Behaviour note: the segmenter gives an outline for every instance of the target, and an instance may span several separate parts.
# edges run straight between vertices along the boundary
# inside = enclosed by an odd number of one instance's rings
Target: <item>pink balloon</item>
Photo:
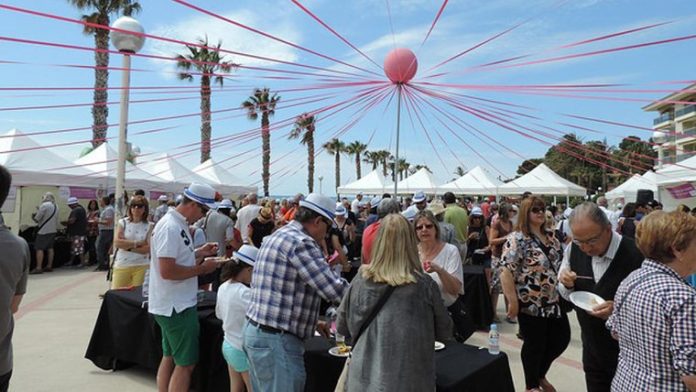
[[[389,80],[396,84],[409,82],[416,74],[418,63],[415,54],[410,50],[406,48],[396,48],[387,54],[384,63],[384,71]]]

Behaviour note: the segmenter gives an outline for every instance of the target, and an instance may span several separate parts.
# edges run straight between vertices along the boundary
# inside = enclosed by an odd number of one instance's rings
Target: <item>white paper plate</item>
[[[594,307],[605,302],[605,300],[599,296],[593,293],[585,291],[578,291],[570,294],[570,301],[575,305],[587,311],[592,311]]]
[[[329,349],[328,351],[330,355],[338,357],[348,357],[350,353],[351,352],[341,353],[339,351],[339,347],[336,346]],[[350,349],[352,347],[350,346],[346,346]]]
[[[435,341],[434,346],[434,350],[437,351],[441,350],[445,348],[445,344],[441,342],[437,341]]]

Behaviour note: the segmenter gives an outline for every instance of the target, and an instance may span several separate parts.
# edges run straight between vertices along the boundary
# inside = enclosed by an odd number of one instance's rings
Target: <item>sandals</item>
[[[29,272],[30,275],[42,274],[43,272],[43,270],[39,269],[34,269]]]

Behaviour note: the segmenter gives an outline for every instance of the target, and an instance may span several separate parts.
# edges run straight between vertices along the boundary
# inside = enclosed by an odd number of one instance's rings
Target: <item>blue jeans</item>
[[[247,321],[244,326],[243,337],[243,347],[249,361],[249,371],[254,392],[264,392],[285,391],[304,392],[306,376],[304,365],[304,343],[297,337],[288,333],[281,333],[275,334],[264,331],[252,325]]]

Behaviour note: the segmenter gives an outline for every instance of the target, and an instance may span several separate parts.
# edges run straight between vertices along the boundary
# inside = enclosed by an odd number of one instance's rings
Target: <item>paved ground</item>
[[[97,391],[101,392],[156,391],[154,375],[138,368],[115,372],[102,371],[83,357],[101,304],[98,294],[104,292],[107,287],[104,273],[81,270],[59,269],[50,274],[30,275],[29,290],[16,317],[14,341],[14,370],[10,390],[39,392],[48,391]],[[548,378],[562,392],[585,391],[584,380],[580,360],[581,356],[579,328],[574,315],[571,315],[572,339],[570,346],[559,360],[554,363]],[[515,336],[516,326],[504,323],[501,327],[501,350],[508,354],[517,391],[524,391],[524,382],[519,353],[521,342]],[[487,346],[487,334],[477,332],[467,343],[482,346]]]

